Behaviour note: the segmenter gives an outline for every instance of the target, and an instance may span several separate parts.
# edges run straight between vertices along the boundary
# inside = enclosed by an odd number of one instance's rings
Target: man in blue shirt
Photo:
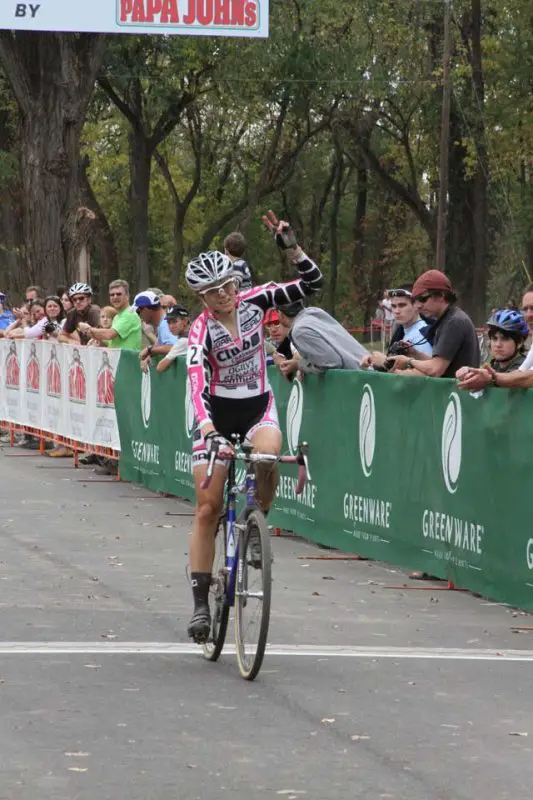
[[[141,365],[144,360],[151,355],[167,355],[170,351],[172,347],[177,341],[177,337],[172,334],[166,319],[166,310],[161,307],[160,298],[153,292],[149,290],[139,293],[134,299],[133,308],[141,318],[142,322],[152,326],[157,338],[155,344],[144,348],[140,353]]]

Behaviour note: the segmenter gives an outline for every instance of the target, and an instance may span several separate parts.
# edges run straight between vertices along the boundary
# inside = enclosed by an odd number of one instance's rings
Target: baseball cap
[[[277,310],[289,317],[296,317],[301,311],[305,309],[305,304],[303,300],[299,300],[292,303],[284,305],[276,305]]]
[[[442,272],[434,268],[423,273],[417,280],[414,285],[412,293],[413,297],[417,297],[424,294],[429,291],[453,292],[452,284],[447,276]]]
[[[188,309],[181,305],[177,304],[168,309],[165,318],[167,320],[188,318],[190,316]]]
[[[264,324],[267,325],[279,323],[279,312],[275,309],[272,308],[267,310],[264,320]]]
[[[133,304],[133,310],[138,312],[140,310],[144,308],[155,309],[160,308],[160,300],[156,293],[150,290],[147,290],[136,295]]]

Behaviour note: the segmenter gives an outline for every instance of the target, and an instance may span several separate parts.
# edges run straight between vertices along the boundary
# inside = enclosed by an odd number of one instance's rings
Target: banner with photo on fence
[[[31,428],[90,445],[121,450],[115,409],[115,383],[120,351],[97,348],[78,347],[46,341],[28,340],[5,340],[0,343],[0,420]]]

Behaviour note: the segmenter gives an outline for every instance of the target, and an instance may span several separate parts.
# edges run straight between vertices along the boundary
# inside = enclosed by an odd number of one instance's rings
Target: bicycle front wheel
[[[225,531],[226,519],[220,524],[216,536],[216,544],[215,557],[213,565],[211,583],[209,594],[209,603],[211,615],[211,628],[208,641],[203,645],[204,657],[210,661],[217,661],[222,651],[225,641],[230,609],[227,601],[226,584],[227,586],[225,563]]]
[[[271,550],[269,532],[263,513],[259,509],[255,509],[248,514],[240,534],[239,542],[235,605],[235,628],[237,657],[240,673],[246,680],[253,680],[259,672],[264,656],[267,640],[270,616],[271,596]]]

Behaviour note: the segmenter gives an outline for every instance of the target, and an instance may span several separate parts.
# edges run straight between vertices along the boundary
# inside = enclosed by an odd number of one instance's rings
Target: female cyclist
[[[319,268],[304,254],[288,224],[269,211],[263,221],[291,262],[296,265],[299,277],[294,281],[282,284],[270,283],[238,293],[233,264],[227,256],[219,252],[202,253],[187,265],[186,281],[203,303],[204,309],[192,325],[189,336],[188,357],[188,377],[197,426],[193,436],[193,466],[196,494],[196,510],[190,545],[190,563],[194,610],[187,632],[197,643],[205,642],[211,629],[208,596],[215,550],[215,536],[222,507],[227,467],[223,459],[216,461],[212,479],[207,489],[200,486],[206,477],[208,457],[215,442],[221,455],[232,453],[230,438],[233,433],[250,440],[255,450],[270,454],[279,454],[282,443],[274,397],[268,380],[264,342],[264,317],[269,308],[292,303],[319,290],[324,282]],[[258,468],[258,495],[263,512],[269,511],[277,486],[278,472],[266,464]]]

